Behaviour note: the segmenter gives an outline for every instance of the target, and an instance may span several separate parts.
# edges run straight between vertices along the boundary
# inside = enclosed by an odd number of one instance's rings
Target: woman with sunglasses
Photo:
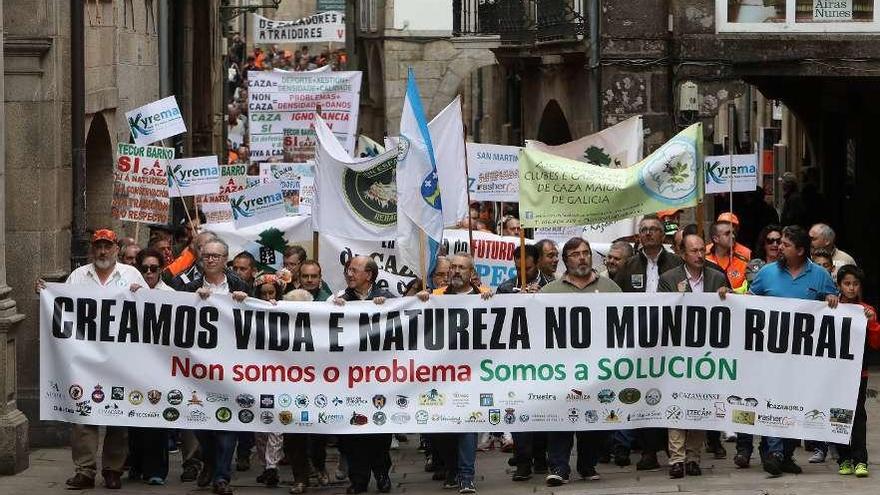
[[[758,236],[755,248],[752,252],[752,259],[760,259],[767,263],[776,262],[780,256],[780,248],[782,236],[782,227],[779,225],[771,224],[764,227],[760,232]]]
[[[168,459],[169,431],[161,428],[129,428],[129,441],[130,452],[128,462],[130,466],[129,478],[142,480],[151,485],[164,485],[169,471]],[[139,270],[150,289],[173,290],[161,280],[161,274],[163,263],[163,256],[158,250],[151,248],[145,248],[138,253],[135,260],[135,267]]]

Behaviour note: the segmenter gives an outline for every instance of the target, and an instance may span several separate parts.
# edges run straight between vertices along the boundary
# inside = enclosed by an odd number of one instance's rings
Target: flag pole
[[[520,275],[521,290],[525,290],[527,282],[526,265],[525,236],[524,229],[520,228],[519,234],[520,242],[520,257],[519,261],[520,267],[519,271]]]
[[[428,287],[428,279],[430,274],[427,273],[428,268],[427,253],[427,247],[426,232],[420,228],[419,231],[419,240],[420,262],[420,267],[424,278],[423,283],[425,287]]]
[[[319,234],[317,231],[313,231],[312,245],[313,257],[314,261],[319,259]]]
[[[465,146],[465,150],[464,161],[467,187],[466,192],[468,207],[468,223],[467,221],[468,228],[469,252],[473,254],[473,226],[471,225],[470,216],[471,200],[470,189],[469,162],[467,148],[467,130],[466,125],[463,121],[463,136],[462,136]],[[463,115],[461,120],[464,120]]]
[[[184,197],[183,198],[179,183],[175,179],[175,183],[179,196],[179,198],[183,206],[187,219],[190,224],[195,226],[195,234],[198,234],[199,229],[199,225],[193,224],[192,217],[189,210]],[[164,139],[161,140],[163,147],[167,147]],[[170,167],[169,165],[166,172],[170,172]]]

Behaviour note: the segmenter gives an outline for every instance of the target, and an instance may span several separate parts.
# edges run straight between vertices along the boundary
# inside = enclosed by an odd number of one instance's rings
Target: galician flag
[[[443,214],[439,178],[437,170],[435,152],[414,75],[411,68],[408,75],[407,87],[400,124],[400,134],[398,146],[397,186],[398,204],[397,246],[404,263],[411,267],[417,267],[418,275],[425,281],[435,262],[443,230]],[[424,244],[419,242],[424,232]],[[423,263],[422,256],[427,256]]]

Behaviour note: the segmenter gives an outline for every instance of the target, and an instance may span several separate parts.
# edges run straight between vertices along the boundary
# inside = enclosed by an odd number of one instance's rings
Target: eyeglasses
[[[639,233],[644,234],[654,233],[658,233],[663,231],[664,230],[658,227],[644,227],[639,230]]]
[[[208,253],[204,253],[200,256],[205,260],[218,260],[222,259],[225,255],[224,254]]]
[[[774,238],[767,237],[765,241],[766,244],[780,244],[781,242],[781,237],[772,237]]]
[[[158,265],[141,265],[139,268],[140,272],[145,274],[148,273],[156,273],[160,271],[162,266]]]
[[[584,250],[585,251],[577,251],[569,253],[568,256],[570,258],[586,258],[590,256],[592,252],[588,251]]]

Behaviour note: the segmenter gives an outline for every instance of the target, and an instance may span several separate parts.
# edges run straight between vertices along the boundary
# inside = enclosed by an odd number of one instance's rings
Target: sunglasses
[[[781,242],[781,238],[766,238],[765,243],[768,244],[780,244]]]
[[[160,271],[161,269],[160,265],[140,265],[139,269],[141,273],[156,273]]]

